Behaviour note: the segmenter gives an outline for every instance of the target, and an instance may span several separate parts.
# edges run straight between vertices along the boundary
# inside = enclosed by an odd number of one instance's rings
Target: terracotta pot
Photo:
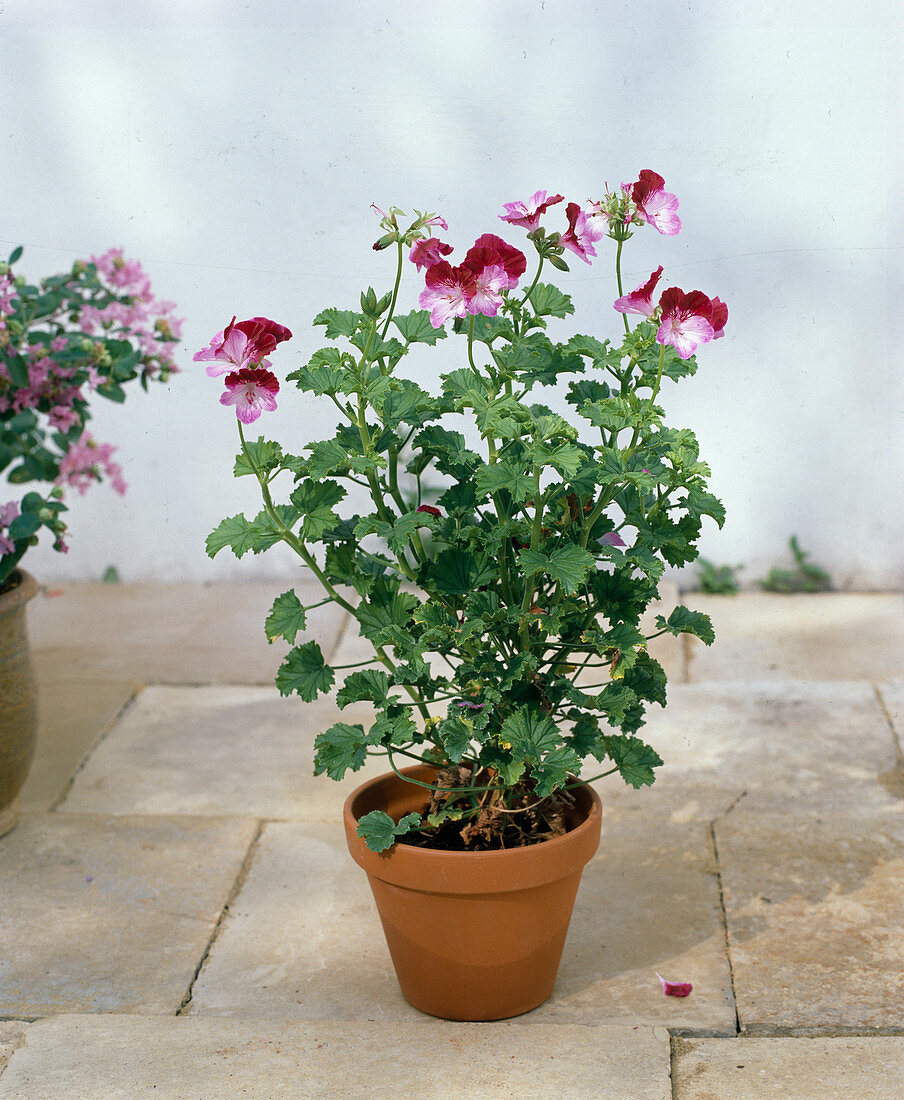
[[[389,773],[361,786],[347,799],[343,814],[350,855],[367,873],[402,993],[411,1005],[428,1014],[451,1020],[484,1021],[518,1016],[542,1004],[552,992],[583,867],[598,850],[601,824],[601,802],[591,787],[576,788],[572,827],[564,836],[527,847],[487,852],[449,852],[396,844],[387,853],[372,853],[355,833],[358,819],[370,810],[383,809],[396,820],[408,812],[422,810],[428,792]],[[404,774],[428,783],[436,776],[433,768],[419,766],[402,770]]]
[[[18,795],[25,782],[34,755],[37,729],[37,694],[26,630],[25,605],[39,590],[38,582],[26,572],[18,570],[19,583],[0,596],[0,836],[10,831],[18,819]]]

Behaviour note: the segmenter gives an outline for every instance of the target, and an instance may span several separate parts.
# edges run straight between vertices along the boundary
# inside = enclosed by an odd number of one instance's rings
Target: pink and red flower
[[[427,269],[425,279],[427,284],[419,297],[419,304],[421,308],[430,310],[430,323],[435,328],[441,328],[450,317],[461,318],[468,314],[470,305],[477,291],[477,285],[473,270],[463,264],[454,268],[446,261],[440,261]]]
[[[652,273],[647,282],[639,286],[628,294],[616,299],[614,306],[615,310],[622,313],[636,313],[648,318],[653,314],[655,308],[652,303],[652,296],[664,269],[661,264],[656,271]]]
[[[428,267],[426,274],[426,286],[419,297],[420,306],[431,311],[430,321],[434,328],[439,328],[451,317],[459,318],[480,313],[486,316],[495,316],[502,304],[502,291],[515,288],[526,269],[526,258],[523,253],[493,234],[483,234],[468,252],[462,264],[456,267],[443,260]]]
[[[431,237],[426,239],[419,239],[414,242],[409,253],[409,259],[415,264],[418,271],[423,268],[427,268],[439,262],[453,251],[453,246],[440,241],[436,238]]]
[[[550,206],[564,201],[564,196],[558,194],[550,197],[544,189],[536,192],[527,202],[520,202],[504,203],[506,214],[498,216],[503,220],[511,224],[523,227],[532,232],[539,228],[540,218]]]
[[[292,334],[288,328],[264,317],[255,317],[237,324],[234,318],[222,332],[215,335],[207,348],[195,353],[192,360],[211,362],[205,372],[212,378],[231,371],[234,367],[240,370],[250,366],[270,366],[265,357],[272,352],[278,344],[291,338]]]
[[[651,170],[641,170],[638,181],[631,184],[623,184],[622,187],[630,196],[637,208],[637,213],[645,223],[652,225],[661,235],[677,235],[681,228],[681,221],[677,214],[679,203],[675,195],[664,190],[664,178]]]
[[[663,294],[660,300],[661,319],[656,338],[660,344],[674,346],[681,358],[685,359],[693,355],[699,345],[722,335],[727,318],[727,306],[718,299],[712,300],[700,291],[684,292],[678,288],[669,288]]]
[[[279,390],[278,380],[273,373],[262,367],[245,367],[236,372],[229,373],[225,379],[226,391],[220,398],[221,405],[235,405],[237,418],[244,424],[251,424],[261,415],[262,411],[274,411],[277,406],[275,397]]]
[[[590,257],[596,257],[597,254],[593,244],[605,235],[604,227],[594,223],[600,221],[580,208],[577,203],[569,203],[566,208],[566,214],[568,221],[568,229],[559,237],[559,245],[572,251],[587,263],[591,263]]]

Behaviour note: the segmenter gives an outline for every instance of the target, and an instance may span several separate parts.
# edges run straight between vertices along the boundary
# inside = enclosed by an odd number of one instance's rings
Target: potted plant
[[[666,427],[657,399],[662,385],[694,374],[696,347],[723,335],[726,305],[697,291],[657,290],[663,268],[626,294],[620,276],[623,245],[642,224],[669,236],[678,232],[677,201],[654,171],[645,172],[585,207],[569,201],[557,229],[547,227],[565,198],[540,191],[525,202],[506,203],[500,218],[536,256],[531,274],[525,252],[494,233],[483,234],[453,267],[452,245],[433,234],[449,227],[439,215],[377,210],[382,231],[375,250],[395,249],[396,273],[391,290],[363,292],[356,310],[327,308],[314,319],[329,342],[286,379],[337,407],[341,423],[332,438],[306,441],[297,455],[268,439],[247,439],[243,428],[275,408],[279,385],[269,357],[292,333],[264,316],[228,325],[195,358],[226,383],[219,401],[236,409],[241,448],[234,474],[258,479],[264,504],[258,516],[225,518],[207,539],[210,556],[229,546],[238,557],[285,542],[372,644],[373,656],[359,665],[329,666],[315,640],[301,641],[308,610],[292,589],[278,596],[266,621],[267,636],[292,645],[275,679],[280,692],[311,700],[338,684],[338,707],[366,699],[376,710],[371,726],[338,722],[316,736],[314,770],[338,781],[372,755],[384,756],[391,772],[355,791],[344,808],[349,848],[369,875],[404,995],[427,1013],[459,1019],[496,1019],[532,1009],[550,994],[581,869],[597,848],[600,800],[587,783],[615,772],[635,788],[652,783],[661,758],[638,734],[647,704],[666,702],[666,674],[647,648],[652,636],[689,633],[713,642],[708,617],[679,607],[647,633],[640,625],[665,568],[694,561],[703,516],[724,521],[691,430]],[[568,252],[589,264],[604,236],[615,242],[615,303],[625,328],[619,344],[590,335],[553,336],[574,307],[569,296],[540,278],[547,267],[566,273]],[[408,351],[416,343],[441,348],[447,367],[439,394],[431,393],[401,371]],[[419,310],[402,307],[402,279],[408,263],[420,273]],[[339,510],[351,484],[367,492],[368,511],[350,516]],[[573,411],[563,416],[542,401],[541,389],[558,390]],[[460,342],[456,359],[443,350],[450,329]]]
[[[115,447],[95,440],[86,429],[92,392],[118,403],[126,399],[125,385],[137,379],[145,390],[150,380],[166,381],[176,369],[171,353],[182,323],[173,316],[174,304],[155,300],[149,280],[138,262],[124,259],[120,250],[112,250],[34,285],[12,271],[23,251],[19,248],[0,266],[0,471],[10,486],[5,494],[0,488],[0,715],[0,836],[14,826],[18,796],[33,757],[37,720],[37,704],[26,631],[25,605],[38,591],[38,583],[19,566],[25,554],[37,542],[42,528],[51,533],[55,550],[67,552],[64,494],[69,487],[83,494],[92,483],[108,479],[119,494],[126,490],[121,470],[112,457]]]

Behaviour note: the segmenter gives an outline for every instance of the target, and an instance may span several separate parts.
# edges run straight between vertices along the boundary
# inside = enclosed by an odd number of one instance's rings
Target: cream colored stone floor
[[[229,586],[73,585],[32,602],[29,623],[41,690],[41,740],[16,829],[0,841],[0,1098],[197,1097],[508,1097],[718,1100],[767,1097],[898,1100],[904,1093],[904,815],[904,601],[899,594],[708,597],[690,593],[684,602],[711,612],[719,639],[711,650],[665,638],[657,651],[670,675],[670,706],[650,715],[646,734],[667,762],[654,788],[636,792],[609,780],[601,788],[606,812],[601,850],[585,871],[554,996],[533,1014],[500,1024],[454,1025],[424,1017],[400,998],[366,884],[345,853],[338,812],[350,786],[310,776],[313,736],[336,718],[333,703],[280,699],[271,682],[283,650],[266,644],[262,626],[272,600],[286,585]],[[311,626],[326,653],[355,654],[345,618],[324,607]],[[695,985],[687,999],[664,998],[654,972]]]

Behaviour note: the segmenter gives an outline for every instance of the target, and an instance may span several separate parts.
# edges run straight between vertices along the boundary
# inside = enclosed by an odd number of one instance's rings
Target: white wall
[[[363,285],[387,286],[393,258],[370,251],[378,230],[369,203],[442,211],[460,252],[482,231],[501,231],[500,205],[546,187],[581,201],[649,167],[660,172],[681,201],[682,235],[669,239],[645,229],[628,244],[625,279],[632,287],[661,261],[669,282],[721,296],[731,307],[727,338],[701,350],[698,376],[664,395],[672,419],[697,431],[730,517],[722,533],[710,527],[702,551],[719,562],[744,562],[748,582],[782,559],[793,532],[843,587],[902,586],[902,521],[901,241],[898,79],[902,34],[894,2],[836,0],[633,0],[459,0],[428,15],[421,0],[377,4],[354,0],[5,0],[0,9],[0,87],[2,91],[0,251],[26,245],[21,270],[38,278],[116,244],[143,261],[160,296],[177,300],[187,321],[180,359],[185,372],[146,397],[136,390],[123,408],[98,403],[94,434],[117,444],[131,492],[122,500],[104,486],[71,501],[72,550],[65,558],[43,547],[29,554],[28,567],[46,580],[94,579],[112,563],[125,580],[249,579],[282,575],[293,565],[286,556],[207,559],[203,539],[224,515],[258,508],[250,484],[231,480],[236,421],[191,354],[231,317],[264,313],[292,327],[297,338],[273,359],[286,372],[319,345],[309,320],[325,305],[352,307]],[[589,269],[578,261],[559,284],[575,295],[581,331],[618,335],[609,253]],[[333,425],[329,410],[287,386],[264,431],[287,442],[325,436]],[[412,268],[405,287],[412,307],[419,284]]]

